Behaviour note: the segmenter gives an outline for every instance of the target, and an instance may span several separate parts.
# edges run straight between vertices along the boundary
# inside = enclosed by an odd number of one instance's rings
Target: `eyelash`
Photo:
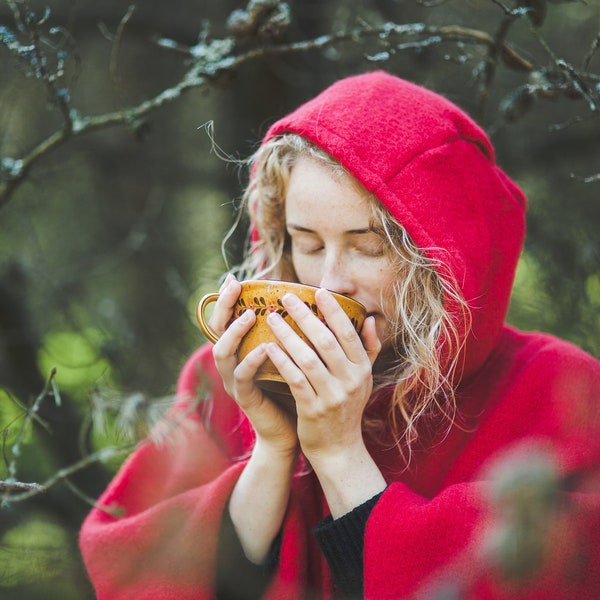
[[[293,245],[293,249],[294,248],[299,252],[306,255],[311,255],[316,254],[322,250],[323,250],[323,246],[317,247],[319,248],[313,248],[309,249],[307,248],[303,248],[297,245]]]
[[[380,257],[384,255],[384,251],[383,244],[380,244],[376,250],[367,250],[354,247],[353,250],[362,255],[369,257],[376,258]],[[313,255],[318,254],[325,247],[321,246],[314,248],[303,248],[297,244],[296,245],[292,244],[292,247],[297,251],[305,255]]]

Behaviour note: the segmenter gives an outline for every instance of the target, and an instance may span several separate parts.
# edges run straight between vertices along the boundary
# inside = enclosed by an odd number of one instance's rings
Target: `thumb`
[[[360,336],[372,366],[381,350],[382,346],[381,342],[377,334],[376,328],[375,317],[369,316],[365,321],[362,328]]]

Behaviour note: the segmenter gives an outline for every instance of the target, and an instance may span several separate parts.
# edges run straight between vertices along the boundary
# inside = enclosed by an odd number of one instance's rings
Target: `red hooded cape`
[[[364,594],[369,600],[425,598],[439,585],[460,586],[466,599],[600,599],[600,363],[576,347],[547,335],[520,332],[504,324],[515,268],[523,242],[525,201],[521,192],[496,165],[493,149],[484,133],[462,110],[438,95],[381,71],[343,79],[272,126],[265,139],[289,131],[304,135],[335,157],[394,214],[420,248],[440,267],[440,275],[456,279],[473,312],[472,329],[466,335],[462,376],[456,393],[460,417],[447,435],[430,434],[434,446],[414,453],[408,469],[398,453],[373,443],[370,449],[389,484],[368,518],[364,543]],[[177,392],[180,399],[169,416],[176,425],[160,444],[147,440],[129,457],[81,528],[81,550],[99,600],[214,598],[217,543],[222,516],[253,441],[252,429],[222,386],[208,345],[191,356],[180,376]],[[310,530],[329,513],[316,477],[308,470],[298,470],[282,531],[281,553],[265,599],[331,598],[333,594],[331,572]],[[495,544],[521,514],[514,508],[531,487],[506,484],[512,477],[494,466],[507,454],[514,458],[515,446],[521,449],[519,467],[530,466],[529,478],[536,476],[534,457],[539,455],[552,460],[561,496],[548,510],[552,517],[538,526],[546,549],[532,579],[505,581],[499,574]],[[190,398],[205,397],[199,408],[188,412]]]

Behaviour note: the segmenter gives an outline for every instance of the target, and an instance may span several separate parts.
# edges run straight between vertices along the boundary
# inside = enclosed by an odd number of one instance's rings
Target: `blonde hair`
[[[456,420],[456,406],[453,382],[469,322],[469,310],[452,276],[441,262],[434,264],[413,242],[405,230],[371,193],[368,197],[372,212],[373,227],[387,240],[386,251],[392,267],[398,274],[390,291],[394,295],[393,314],[385,315],[389,320],[394,358],[383,357],[374,370],[374,387],[371,404],[379,397],[391,395],[387,417],[383,420],[367,407],[363,420],[363,431],[380,441],[387,431],[408,462],[419,435],[418,422],[445,422],[447,431]],[[234,270],[239,278],[271,278],[295,280],[285,223],[285,201],[290,174],[294,165],[300,158],[309,157],[328,166],[334,176],[347,177],[360,185],[342,165],[321,149],[299,135],[286,134],[267,141],[249,160],[252,171],[251,180],[242,200],[242,206],[248,213],[252,227],[252,238],[248,240],[250,249],[243,263]]]

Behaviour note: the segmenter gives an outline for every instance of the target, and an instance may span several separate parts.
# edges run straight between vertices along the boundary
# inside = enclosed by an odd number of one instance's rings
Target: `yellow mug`
[[[320,288],[298,283],[274,280],[247,280],[241,282],[241,292],[233,310],[233,319],[237,318],[248,309],[253,310],[256,316],[256,322],[243,338],[238,349],[238,360],[240,361],[253,349],[261,343],[272,341],[278,343],[266,321],[267,316],[272,312],[278,312],[301,338],[312,348],[312,345],[286,311],[281,300],[285,294],[292,293],[299,297],[317,317],[324,322],[323,317],[316,305],[315,292]],[[259,369],[255,378],[257,386],[271,394],[291,397],[289,388],[271,360],[266,360]],[[341,294],[331,292],[350,319],[357,332],[360,332],[366,316],[366,309],[360,302]],[[196,316],[201,330],[212,343],[216,342],[220,337],[210,326],[205,315],[206,306],[220,298],[218,293],[208,293],[197,304]]]

